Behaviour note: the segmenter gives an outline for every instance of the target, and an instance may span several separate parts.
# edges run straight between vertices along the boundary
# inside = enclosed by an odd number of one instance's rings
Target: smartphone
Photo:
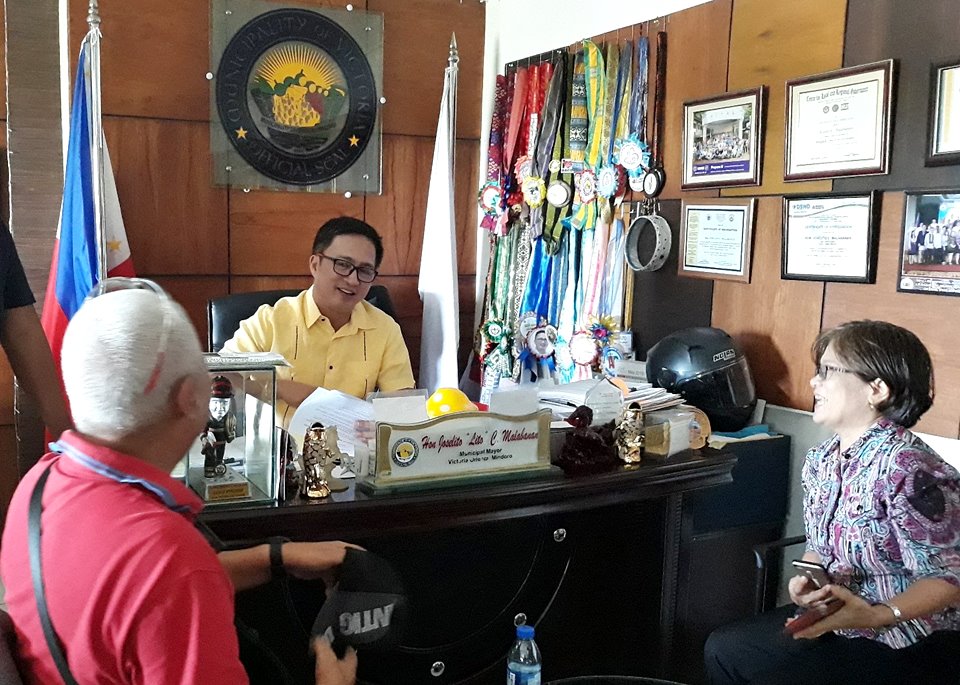
[[[784,627],[783,632],[787,635],[792,636],[819,621],[836,612],[843,606],[843,602],[837,600],[830,601],[816,608],[803,609],[791,620]]]
[[[798,570],[800,574],[806,576],[818,589],[824,587],[832,582],[829,574],[821,564],[804,560],[798,559],[792,561],[792,565]]]

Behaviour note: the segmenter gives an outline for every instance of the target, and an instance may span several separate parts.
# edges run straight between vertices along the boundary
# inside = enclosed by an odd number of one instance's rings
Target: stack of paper
[[[649,384],[645,384],[647,387],[641,387],[627,394],[624,400],[627,405],[645,412],[672,407],[683,403],[683,398],[679,395],[667,392],[664,388],[653,387]]]

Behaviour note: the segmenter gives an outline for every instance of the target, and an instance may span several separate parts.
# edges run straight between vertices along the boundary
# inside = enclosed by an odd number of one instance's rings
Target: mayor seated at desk
[[[239,330],[222,348],[227,353],[274,352],[281,354],[292,366],[278,368],[277,397],[277,423],[287,428],[297,406],[319,387],[340,391],[361,398],[376,390],[388,392],[416,387],[409,356],[398,322],[365,300],[383,257],[383,242],[374,228],[359,219],[339,217],[324,223],[316,233],[308,263],[314,284],[296,296],[282,298],[275,305],[262,305],[255,315],[241,322]]]

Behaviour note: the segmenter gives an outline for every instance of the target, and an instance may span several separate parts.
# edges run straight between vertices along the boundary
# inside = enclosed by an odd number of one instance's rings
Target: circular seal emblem
[[[596,198],[597,190],[597,180],[596,176],[592,170],[588,169],[582,172],[577,179],[576,183],[580,198],[581,203],[586,204],[590,203]]]
[[[524,200],[532,209],[541,206],[545,200],[546,190],[543,180],[537,176],[527,176],[524,180],[521,186]]]
[[[258,172],[280,182],[303,186],[326,182],[342,174],[358,160],[375,133],[378,104],[375,79],[368,60],[354,38],[332,19],[307,9],[278,9],[259,15],[240,28],[229,41],[220,58],[216,77],[215,98],[220,122],[237,153]]]
[[[391,457],[393,462],[400,467],[406,467],[412,464],[416,460],[419,450],[415,441],[409,438],[401,438],[394,443],[391,448]]]
[[[501,214],[501,189],[498,183],[494,181],[489,181],[483,185],[479,192],[478,199],[479,205],[484,214],[487,216],[495,218]]]
[[[569,204],[572,193],[569,185],[563,181],[559,180],[553,180],[547,188],[546,198],[549,204],[555,207],[563,207]]]
[[[584,331],[579,331],[572,336],[569,344],[570,354],[575,364],[583,366],[589,366],[596,362],[598,355],[598,350],[595,339],[591,333]]]
[[[621,146],[619,154],[619,164],[629,171],[635,170],[640,168],[642,163],[642,150],[639,144],[630,139]]]

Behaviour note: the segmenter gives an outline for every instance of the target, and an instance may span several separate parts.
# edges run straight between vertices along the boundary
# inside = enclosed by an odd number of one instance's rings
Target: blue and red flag
[[[81,50],[73,98],[61,213],[41,320],[59,373],[62,341],[68,323],[98,281],[98,252],[95,229],[91,143],[92,137],[90,72],[89,63],[89,40],[85,40]],[[107,247],[107,276],[134,276],[134,271],[105,140],[103,146],[103,186],[104,201],[103,232]]]

